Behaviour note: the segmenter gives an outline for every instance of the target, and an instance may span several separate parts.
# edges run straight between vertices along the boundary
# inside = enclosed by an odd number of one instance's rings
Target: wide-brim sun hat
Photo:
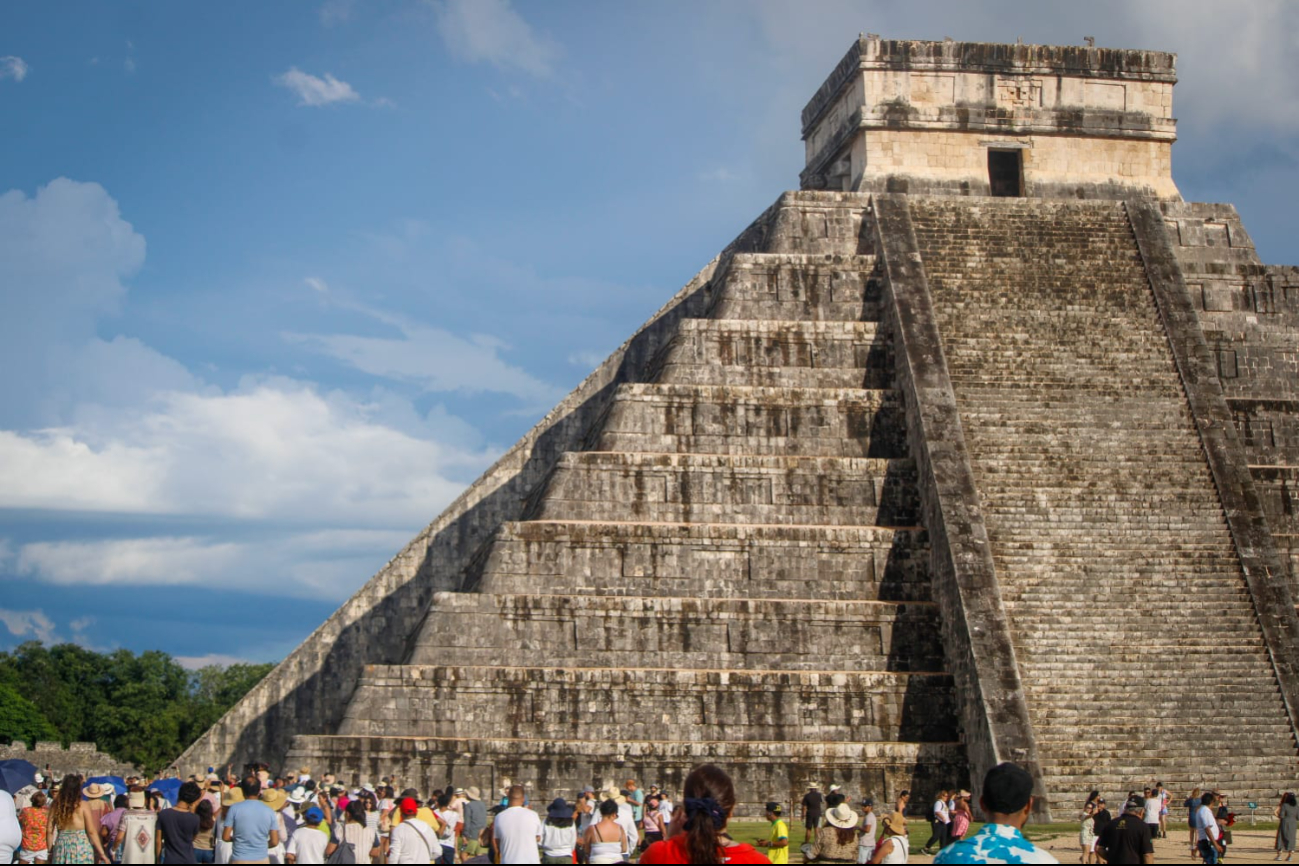
[[[469,786],[465,791],[467,798],[473,801],[477,801],[481,799],[481,790],[476,786]]]
[[[560,797],[554,800],[549,806],[547,810],[547,817],[553,819],[559,819],[572,818],[574,813],[575,807],[567,802],[564,798]]]
[[[611,800],[620,805],[626,803],[627,799],[621,792],[621,790],[615,787],[609,787],[604,789],[600,793],[601,800]]]
[[[87,785],[82,788],[82,795],[91,800],[97,799],[112,793],[112,789],[99,783],[93,783]]]
[[[221,799],[221,804],[226,807],[235,805],[244,801],[244,797],[241,789],[236,787],[223,792]]]
[[[859,819],[857,813],[850,808],[845,802],[826,812],[826,821],[833,826],[842,829],[855,828]]]
[[[287,797],[282,789],[272,789],[261,791],[260,799],[276,812],[282,809],[287,801]]]
[[[882,822],[884,830],[891,835],[903,836],[907,835],[906,821],[903,815],[899,812],[894,812],[887,816]]]
[[[307,801],[308,797],[306,789],[302,787],[295,787],[288,796],[287,801],[295,805],[301,804]]]

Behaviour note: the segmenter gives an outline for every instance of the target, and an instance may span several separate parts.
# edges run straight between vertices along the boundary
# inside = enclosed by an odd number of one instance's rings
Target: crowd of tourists
[[[266,765],[250,765],[243,773],[160,780],[38,776],[13,796],[0,788],[0,864],[20,863],[591,863],[790,863],[793,843],[781,802],[766,803],[767,833],[754,846],[736,841],[727,833],[737,801],[730,775],[713,764],[696,767],[684,781],[679,802],[667,791],[629,779],[622,786],[584,787],[572,802],[560,796],[547,804],[532,804],[523,786],[509,786],[490,804],[477,787],[451,786],[425,793],[389,778],[349,788],[328,773],[317,780],[306,766],[283,778],[272,778]],[[1032,779],[1027,771],[1007,762],[985,775],[977,805],[968,790],[941,791],[928,807],[929,839],[919,851],[935,855],[935,863],[1056,863],[1056,858],[1027,839],[1021,831],[1033,810]],[[855,863],[907,863],[911,856],[907,814],[914,809],[905,790],[881,810],[870,796],[852,800],[838,784],[824,792],[814,783],[799,804],[802,862]],[[1118,816],[1111,815],[1104,797],[1094,791],[1082,809],[1080,837],[1082,863],[1154,863],[1153,839],[1167,837],[1172,796],[1161,783],[1129,793]],[[1190,855],[1209,864],[1220,862],[1230,846],[1234,816],[1225,797],[1196,789],[1181,804],[1188,814]],[[1276,807],[1278,859],[1293,855],[1299,804],[1291,792]],[[971,834],[976,805],[985,824]]]

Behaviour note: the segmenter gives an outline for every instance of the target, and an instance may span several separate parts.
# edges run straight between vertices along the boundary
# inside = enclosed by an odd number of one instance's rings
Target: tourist
[[[633,816],[632,808],[625,794],[617,788],[609,787],[600,794],[604,800],[614,802],[618,809],[617,821],[625,832],[628,844],[626,856],[637,850],[639,839],[639,830]]]
[[[598,814],[599,802],[595,795],[594,788],[586,785],[579,796],[575,809],[575,813],[577,820],[577,827],[579,839],[583,838],[590,826],[598,820]]]
[[[1162,799],[1155,788],[1146,788],[1143,799],[1143,808],[1142,812],[1144,821],[1150,828],[1152,838],[1159,838],[1160,815],[1163,804]]]
[[[525,806],[526,792],[522,786],[514,785],[507,790],[507,807],[495,817],[492,837],[496,863],[540,864],[539,845],[542,829],[541,821],[535,812]]]
[[[195,814],[199,820],[199,830],[193,841],[195,863],[202,864],[210,864],[215,863],[215,814],[211,802],[205,798],[200,800],[195,809]]]
[[[435,800],[426,805],[422,805],[418,808],[417,815],[431,830],[440,837],[443,831],[443,822],[437,817],[432,806],[436,805]],[[419,802],[419,795],[417,789],[407,788],[402,793],[399,799],[413,799]],[[392,820],[394,828],[404,820],[402,813],[398,811],[393,814]]]
[[[1096,810],[1094,814],[1094,831],[1098,838],[1113,818],[1107,807],[1105,798],[1101,797],[1097,797],[1095,801]]]
[[[922,853],[930,855],[945,847],[949,841],[950,815],[948,806],[949,790],[940,790],[931,808],[930,819],[932,832],[930,838],[922,848]]]
[[[49,859],[52,863],[71,864],[90,864],[102,861],[107,862],[108,858],[99,837],[97,817],[89,802],[81,799],[83,777],[74,774],[64,777],[51,807],[49,821],[54,837]],[[3,798],[0,798],[0,810],[3,810]]]
[[[370,862],[381,853],[376,831],[367,826],[365,808],[361,800],[348,801],[341,827],[336,827],[336,841],[331,841],[326,849],[326,859],[333,855],[338,848],[345,845],[352,849],[355,863]]]
[[[643,819],[644,803],[645,798],[644,793],[639,787],[638,782],[634,779],[628,779],[625,788],[628,801],[632,809],[634,822],[639,825]]]
[[[116,836],[112,844],[111,852],[122,864],[146,864],[155,862],[155,840],[157,833],[157,822],[158,812],[149,808],[146,794],[137,783],[129,792],[127,810],[122,816]]]
[[[805,862],[823,862],[856,863],[858,836],[857,832],[858,816],[846,803],[838,803],[825,813],[825,826],[819,828],[813,843],[802,847]]]
[[[600,802],[599,808],[600,820],[592,824],[582,837],[581,849],[585,854],[585,862],[592,864],[610,864],[623,862],[629,847],[625,830],[618,820],[618,804],[611,799]]]
[[[487,813],[486,804],[482,801],[480,788],[471,785],[466,788],[466,802],[464,806],[464,826],[462,837],[466,859],[477,856],[483,851],[481,836],[487,825]]]
[[[973,814],[969,804],[970,792],[962,790],[952,797],[951,822],[949,826],[949,844],[963,840],[973,820]]]
[[[1156,791],[1160,804],[1159,838],[1167,838],[1167,817],[1169,813],[1169,802],[1171,798],[1170,792],[1164,787],[1162,781],[1156,782]]]
[[[641,842],[642,848],[664,839],[666,826],[663,822],[663,816],[659,810],[660,796],[656,793],[652,793],[646,798],[643,818],[641,824],[642,833]]]
[[[22,863],[33,864],[45,864],[48,860],[48,840],[49,814],[46,806],[48,799],[43,791],[38,790],[30,796],[30,805],[19,813],[17,817],[21,831],[21,850],[18,857]],[[4,858],[3,842],[0,840],[0,863]],[[0,813],[5,808],[0,804]]]
[[[100,826],[100,838],[105,850],[109,852],[111,856],[115,850],[115,842],[122,818],[126,811],[128,803],[128,798],[126,794],[119,794],[114,797],[112,804],[113,808],[101,816],[99,820]]]
[[[1197,851],[1206,864],[1216,864],[1225,850],[1221,837],[1222,835],[1213,811],[1216,795],[1211,791],[1204,791],[1200,797],[1200,805],[1195,818]]]
[[[178,793],[176,806],[159,812],[157,823],[158,832],[155,841],[155,851],[159,857],[159,862],[188,864],[197,862],[194,855],[193,840],[199,831],[200,821],[194,810],[196,805],[202,798],[202,791],[197,783],[190,781],[181,785]]]
[[[903,816],[905,822],[905,817],[911,796],[910,790],[904,789],[900,793],[895,804],[895,812]]]
[[[441,852],[442,844],[434,830],[425,822],[418,817],[419,805],[414,798],[404,798],[399,801],[397,806],[404,819],[391,830],[387,861],[390,864],[426,864],[434,862]],[[302,862],[322,862],[305,860]]]
[[[1134,794],[1126,803],[1122,814],[1110,822],[1096,841],[1096,851],[1105,862],[1120,864],[1154,863],[1153,834],[1157,832],[1157,824],[1152,828],[1150,823],[1145,817],[1147,810],[1147,800],[1143,794]]]
[[[906,864],[909,860],[909,840],[906,821],[901,811],[896,811],[885,818],[882,824],[882,834],[868,863],[872,864]]]
[[[445,864],[454,864],[458,849],[459,835],[463,828],[463,815],[450,807],[454,796],[450,793],[445,792],[437,797],[437,809],[434,813],[443,824],[440,840],[442,852],[441,857],[437,862]]]
[[[224,839],[224,828],[228,820],[229,808],[243,800],[242,790],[236,786],[222,792],[222,807],[217,816],[217,822],[214,833],[215,841],[214,847],[216,858],[215,862],[219,864],[228,864],[231,858],[232,844]]]
[[[1027,771],[1013,763],[1001,763],[987,772],[982,784],[981,808],[988,821],[977,833],[940,851],[933,863],[1059,863],[1051,854],[1038,848],[1023,835],[1022,828],[1027,821],[1033,806],[1033,778]]]
[[[736,842],[724,834],[736,802],[734,787],[730,777],[720,768],[711,764],[704,764],[693,769],[686,779],[683,788],[682,808],[674,816],[667,839],[648,847],[638,862],[642,864],[657,864],[770,863],[769,859],[750,845]]]
[[[574,806],[561,797],[554,800],[547,809],[547,816],[543,824],[540,842],[542,863],[551,864],[572,864],[578,839],[574,818]]]
[[[231,843],[230,863],[269,863],[270,849],[277,847],[280,841],[278,815],[260,800],[261,784],[254,775],[244,779],[240,786],[243,800],[227,808],[221,839]]]
[[[1198,857],[1198,829],[1196,825],[1202,794],[1201,789],[1197,787],[1192,790],[1189,797],[1184,802],[1184,806],[1188,811],[1189,839],[1191,852],[1190,857]]]
[[[286,822],[285,815],[286,809],[292,814],[291,809],[287,805],[287,794],[282,788],[264,788],[259,795],[262,802],[276,814],[276,826],[279,842],[270,848],[269,855],[272,863],[283,863],[288,840],[288,826],[293,826],[297,823],[291,819]]]
[[[5,790],[0,790],[0,864],[9,864],[13,862],[15,854],[23,844],[23,830],[19,820],[17,805],[12,794]]]
[[[662,824],[665,829],[670,825],[673,815],[674,805],[670,797],[666,791],[661,791],[659,809],[662,819]]]
[[[777,801],[768,801],[765,808],[766,818],[771,823],[767,839],[758,843],[759,847],[764,847],[768,849],[767,856],[772,864],[787,864],[789,853],[789,839],[787,823],[782,819],[783,809]]]
[[[877,818],[874,812],[874,801],[870,797],[861,799],[861,819],[858,829],[858,845],[856,863],[865,864],[870,862],[876,844]]]
[[[1296,831],[1296,825],[1299,820],[1299,805],[1294,792],[1286,792],[1282,797],[1279,804],[1274,813],[1279,822],[1275,843],[1276,859],[1281,859],[1281,853],[1286,852],[1285,860],[1290,860],[1295,849]]]
[[[1095,862],[1096,853],[1095,851],[1098,838],[1095,832],[1095,803],[1090,801],[1085,804],[1083,813],[1080,823],[1080,833],[1079,837],[1081,849],[1081,862],[1086,865]]]
[[[825,806],[824,797],[820,791],[818,783],[813,782],[808,785],[808,792],[804,795],[801,805],[801,817],[805,826],[805,833],[804,844],[808,843],[817,829],[819,829]]]

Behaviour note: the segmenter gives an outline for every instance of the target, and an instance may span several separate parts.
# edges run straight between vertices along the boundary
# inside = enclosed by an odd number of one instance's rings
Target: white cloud
[[[0,608],[0,623],[5,626],[10,635],[20,638],[39,640],[48,643],[55,642],[55,625],[41,610],[21,611]]]
[[[410,540],[408,532],[385,529],[333,529],[286,534],[263,540],[244,540],[191,536],[162,536],[120,539],[42,541],[25,544],[18,553],[17,573],[56,586],[196,586],[239,590],[270,595],[307,598],[343,599]],[[70,624],[75,633],[84,630],[93,620],[83,619]]]
[[[551,77],[561,53],[559,45],[546,35],[538,33],[506,0],[439,0],[435,4],[439,29],[445,44],[453,55],[470,62],[488,62],[502,69],[514,68],[538,77]]]
[[[292,91],[298,96],[298,105],[315,107],[344,102],[354,102],[360,99],[359,94],[347,83],[336,78],[327,72],[322,78],[304,72],[293,66],[289,71],[273,78],[275,83]]]
[[[84,616],[73,620],[69,624],[69,628],[75,633],[83,632],[91,626],[97,621],[95,617],[91,616]]]
[[[350,20],[356,4],[356,0],[327,0],[319,7],[318,14],[322,25],[329,26],[345,23]]]
[[[186,670],[195,671],[214,665],[223,667],[227,667],[234,664],[246,664],[251,662],[247,659],[226,654],[213,653],[201,656],[176,656],[172,659]]]
[[[568,357],[568,363],[577,367],[593,370],[604,361],[606,356],[594,351],[588,350],[584,350],[571,353]]]
[[[247,519],[276,518],[301,522],[358,520],[369,524],[415,526],[429,519],[456,496],[464,485],[445,476],[447,472],[475,471],[489,464],[493,453],[446,445],[389,427],[374,417],[388,410],[340,393],[323,394],[302,382],[252,379],[237,391],[212,395],[178,392],[159,395],[147,410],[100,413],[81,426],[27,433],[0,430],[0,507],[88,510],[112,512],[219,515]]]
[[[28,64],[20,57],[10,55],[11,56],[0,57],[0,80],[7,78],[11,78],[17,82],[22,82],[28,74],[29,68]]]

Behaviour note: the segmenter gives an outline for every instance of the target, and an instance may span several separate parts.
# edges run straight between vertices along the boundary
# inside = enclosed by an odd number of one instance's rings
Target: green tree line
[[[102,752],[151,772],[163,769],[274,668],[274,664],[235,664],[188,671],[166,653],[152,650],[137,655],[124,649],[101,654],[73,644],[48,646],[32,641],[0,654],[0,742],[49,740],[94,742]]]

